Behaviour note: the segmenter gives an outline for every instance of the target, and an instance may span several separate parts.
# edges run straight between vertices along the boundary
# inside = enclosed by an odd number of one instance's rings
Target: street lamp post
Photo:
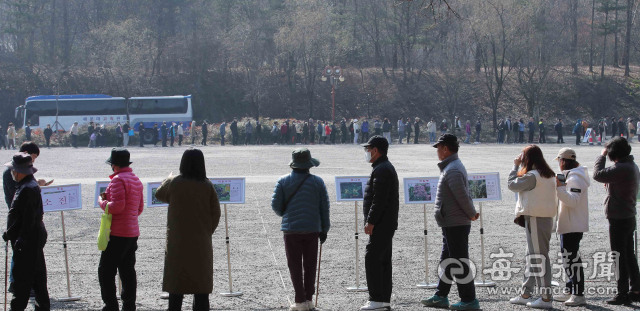
[[[342,69],[338,66],[326,66],[323,75],[321,79],[323,82],[328,80],[332,86],[331,95],[332,93],[332,122],[336,121],[335,120],[335,90],[339,82],[343,82],[344,78],[342,75]]]

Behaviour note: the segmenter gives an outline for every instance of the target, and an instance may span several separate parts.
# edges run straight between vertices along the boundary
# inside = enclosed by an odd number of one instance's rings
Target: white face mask
[[[11,175],[12,179],[16,182],[17,182],[17,178],[15,174],[17,174],[13,171],[12,170]]]
[[[370,163],[372,156],[371,157],[371,152],[369,151],[365,151],[365,161],[368,163]]]

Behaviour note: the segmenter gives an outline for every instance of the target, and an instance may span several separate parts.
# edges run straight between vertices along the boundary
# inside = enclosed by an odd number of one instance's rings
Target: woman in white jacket
[[[530,268],[530,273],[525,273],[525,279],[522,287],[524,293],[510,300],[512,304],[524,305],[535,308],[552,308],[551,279],[553,273],[551,269],[549,257],[549,244],[553,227],[553,219],[557,213],[556,187],[555,174],[545,160],[541,149],[535,145],[529,145],[523,149],[522,153],[514,159],[514,166],[508,177],[508,189],[519,194],[515,210],[517,223],[525,228],[527,240],[527,254],[526,259]],[[535,300],[532,296],[536,282],[542,297]],[[540,265],[544,265],[544,274],[540,276]]]
[[[565,184],[556,178],[557,196],[560,202],[557,223],[557,233],[560,234],[563,265],[569,279],[562,295],[555,296],[554,300],[563,302],[567,306],[579,306],[587,304],[584,295],[584,271],[579,252],[580,243],[584,232],[588,232],[589,228],[588,195],[588,190],[590,183],[587,167],[581,167],[576,160],[576,152],[570,148],[564,148],[560,150],[557,158],[559,167],[566,179]]]

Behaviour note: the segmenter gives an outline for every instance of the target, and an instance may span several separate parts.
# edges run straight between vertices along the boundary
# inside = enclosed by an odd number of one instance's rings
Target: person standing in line
[[[619,136],[618,127],[618,123],[615,119],[615,117],[612,117],[611,120],[612,133],[612,137],[610,138],[613,138],[617,136]]]
[[[156,124],[155,122],[152,128],[152,132],[153,138],[152,138],[154,146],[155,147],[157,147],[157,144],[159,140],[159,130],[157,122]]]
[[[533,143],[535,130],[534,118],[532,117],[531,116],[528,124],[529,136],[528,143],[531,144]]]
[[[251,143],[251,137],[253,133],[253,126],[250,119],[248,119],[245,125],[245,145],[250,145]]]
[[[604,211],[609,224],[609,234],[611,251],[617,254],[616,267],[617,293],[615,297],[606,301],[609,305],[625,305],[640,301],[640,274],[637,260],[634,254],[634,233],[637,227],[636,220],[636,201],[639,188],[640,172],[631,153],[632,148],[624,137],[613,137],[605,146],[595,163],[593,177],[595,181],[605,184],[607,195],[604,202]],[[614,163],[610,166],[605,168],[607,156]]]
[[[340,123],[340,129],[342,136],[342,141],[341,139],[342,144],[345,144],[347,140],[347,129],[348,131],[346,124],[346,120],[343,118]]]
[[[369,133],[370,129],[369,127],[369,123],[367,119],[365,119],[362,124],[361,131],[362,129],[362,136],[360,141],[363,143],[369,139]]]
[[[117,142],[116,143],[116,147],[120,147],[122,146],[123,136],[123,131],[121,126],[119,122],[118,122],[115,129]]]
[[[311,145],[314,145],[315,141],[316,132],[316,128],[314,122],[314,120],[310,118],[308,126],[309,126],[309,140]]]
[[[379,120],[380,119],[375,119],[374,124],[374,135],[380,136],[381,134],[382,136],[382,132],[381,128],[382,124]]]
[[[336,135],[329,125],[328,121],[327,123],[326,121],[325,128],[325,132],[323,138],[323,143],[326,144],[326,141],[327,137],[332,137],[332,141],[331,143],[335,144],[335,135]],[[335,123],[333,125],[335,128]],[[332,135],[333,132],[333,137]]]
[[[5,139],[6,135],[6,133],[2,127],[1,125],[0,128],[0,148],[4,147],[6,151],[8,149],[7,147],[7,143]]]
[[[360,130],[361,132],[360,126],[357,119],[354,119],[354,136],[353,144],[358,144],[359,142]]]
[[[464,143],[469,144],[470,144],[470,138],[472,134],[470,122],[470,120],[467,120],[466,122],[465,129],[466,135],[466,139]]]
[[[524,143],[525,124],[523,118],[522,117],[519,121],[519,141],[520,143]]]
[[[232,145],[234,145],[234,146],[238,144],[238,134],[237,121],[237,117],[236,119],[235,117],[230,126],[230,128],[232,135]]]
[[[140,122],[139,125],[139,145],[140,147],[144,147],[144,141],[145,131],[145,127],[143,122]]]
[[[184,135],[183,123],[179,121],[177,129],[178,139],[178,145],[181,146]]]
[[[70,130],[70,132],[72,140],[72,144],[73,148],[77,148],[77,141],[79,128],[77,120],[72,126]]]
[[[136,310],[136,297],[137,283],[135,267],[136,258],[135,254],[138,247],[137,243],[139,235],[138,217],[143,213],[144,203],[143,185],[139,179],[133,172],[130,166],[130,155],[128,150],[123,148],[112,148],[111,155],[106,162],[111,167],[113,174],[109,176],[111,180],[105,192],[99,196],[99,206],[104,210],[108,208],[108,213],[112,215],[112,221],[109,241],[107,247],[101,254],[98,270],[98,275],[102,299],[105,305],[103,311],[119,311],[115,280],[116,272],[119,273],[122,284],[121,290],[122,310]]]
[[[636,131],[640,130],[640,118],[636,125]],[[637,134],[638,140],[639,143],[640,141],[640,134]]]
[[[582,135],[582,123],[581,119],[578,119],[576,125],[574,126],[573,133],[576,137],[576,145],[578,145],[579,146],[581,141]]]
[[[262,126],[259,119],[260,118],[256,119],[255,131],[255,135],[256,145],[261,145],[262,135]]]
[[[402,141],[405,135],[405,130],[404,121],[402,117],[401,116],[397,123],[398,133],[398,143],[402,145]]]
[[[276,120],[273,124],[272,128],[271,133],[273,140],[273,144],[276,145],[278,144],[279,134],[279,128],[278,123]]]
[[[219,199],[213,184],[206,177],[205,159],[201,149],[190,148],[183,153],[179,170],[181,175],[175,176],[171,175],[158,187],[155,195],[158,200],[168,204],[163,281],[162,290],[169,293],[169,311],[181,311],[184,294],[194,294],[193,310],[200,311],[209,310],[209,295],[213,290],[213,253],[212,236],[217,228],[221,215]]]
[[[406,142],[407,140],[407,144],[410,144],[411,142],[411,135],[413,131],[413,123],[412,123],[410,118],[407,118],[407,121],[405,125],[405,129],[407,137]]]
[[[225,146],[225,140],[226,128],[226,124],[224,121],[220,124],[219,131],[221,142],[221,146]]]
[[[554,300],[562,302],[567,306],[580,306],[586,304],[584,293],[584,270],[579,253],[580,243],[584,233],[589,231],[588,190],[590,183],[587,167],[581,167],[574,150],[569,148],[564,148],[559,151],[556,159],[563,174],[566,178],[566,182],[562,182],[556,176],[556,190],[559,203],[556,231],[560,236],[560,245],[563,255],[563,264],[568,280],[561,295],[554,296]]]
[[[203,146],[207,146],[207,142],[208,128],[208,124],[206,120],[204,120],[202,126],[201,125],[202,129],[201,128],[203,138],[202,140],[202,144]]]
[[[190,125],[190,130],[189,128],[190,135],[192,139],[191,146],[195,146],[195,142],[197,131],[197,127],[196,122],[197,121],[193,120]]]
[[[106,147],[106,143],[108,135],[108,132],[106,128],[106,124],[102,124],[100,128],[101,138],[101,147]]]
[[[461,128],[460,120],[458,116],[455,116],[454,123],[455,131],[454,135],[457,137],[460,136]]]
[[[441,135],[442,135],[446,134],[448,130],[448,126],[446,120],[447,119],[443,119],[441,125],[440,124],[440,129]]]
[[[304,122],[302,129],[303,135],[303,144],[305,144],[305,145],[309,143],[309,126],[308,122]]]
[[[33,174],[38,171],[33,165],[33,157],[26,153],[18,153],[13,156],[12,161],[4,165],[9,168],[12,179],[16,184],[14,189],[15,193],[7,217],[7,228],[2,237],[5,242],[10,242],[13,252],[11,274],[13,278],[13,296],[11,302],[11,310],[18,311],[25,310],[29,301],[30,294],[32,287],[35,294],[35,310],[50,311],[50,301],[47,286],[47,277],[46,264],[43,250],[47,240],[47,232],[43,220],[43,205],[40,188]]]
[[[562,120],[563,119],[559,118],[557,123],[555,124],[554,129],[556,131],[557,135],[557,144],[564,143],[563,134],[563,125]]]
[[[421,124],[420,118],[416,117],[413,119],[415,120],[414,125],[414,129],[415,135],[414,140],[414,144],[419,144],[420,126],[420,122]]]
[[[618,131],[620,135],[619,136],[623,137],[627,134],[627,130],[624,120],[623,122],[623,117],[620,117],[617,125],[618,127]]]
[[[354,121],[353,118],[350,122],[349,126],[350,138],[350,142],[353,142],[355,138],[354,139],[355,132],[354,125]]]
[[[32,128],[31,130],[30,126],[31,124],[28,120],[26,127],[25,126],[25,131],[26,141],[31,141]]]
[[[629,118],[628,121],[628,133],[627,138],[630,143],[632,142],[634,137],[636,134],[636,124],[635,124],[633,119]]]
[[[511,116],[508,116],[505,122],[506,129],[506,137],[505,142],[506,144],[510,144],[511,142],[511,137],[513,129],[513,123],[511,120]]]
[[[95,130],[94,123],[92,120],[89,124],[88,129],[87,127],[89,137],[91,137],[93,133],[94,135]],[[90,147],[91,147],[91,145],[87,146]]]
[[[600,120],[598,124],[598,133],[600,140],[600,142],[604,142],[605,136],[605,125],[604,120]]]
[[[336,143],[336,138],[338,135],[337,126],[335,122],[332,122],[329,134],[331,144],[335,145]]]
[[[50,124],[47,124],[47,126],[43,132],[45,138],[46,144],[46,146],[49,150],[50,148],[50,140],[53,133],[52,129]]]
[[[129,139],[129,130],[131,129],[129,121],[127,120],[123,126],[122,124],[123,138],[123,147],[125,147],[125,149],[128,145]]]
[[[101,146],[101,137],[102,137],[100,129],[101,129],[101,127],[99,123],[96,123],[94,133],[93,131],[93,135],[95,135],[95,138],[93,143],[93,147],[98,148],[102,147]]]
[[[302,126],[303,126],[301,121],[297,121],[296,132],[296,144],[301,144],[302,142]]]
[[[480,119],[478,119],[475,125],[476,137],[475,145],[476,144],[480,144],[480,138],[481,128],[481,123]]]
[[[541,118],[538,126],[539,128],[539,144],[544,143],[546,143],[546,130],[544,122],[544,119]]]
[[[292,170],[290,174],[282,176],[276,183],[271,202],[272,209],[276,215],[282,217],[281,227],[284,237],[285,250],[291,279],[295,293],[294,303],[289,310],[303,311],[315,309],[312,300],[315,290],[315,283],[318,246],[318,240],[322,244],[326,241],[330,226],[330,205],[328,193],[324,181],[318,176],[311,174],[309,170],[320,165],[320,161],[312,157],[310,152],[306,147],[292,151],[292,161],[288,164]]]
[[[498,121],[497,128],[497,132],[498,130],[497,137],[497,144],[501,144],[503,143],[505,128],[504,121],[505,120],[501,119]]]
[[[458,155],[459,145],[456,135],[451,134],[443,134],[433,146],[437,151],[438,158],[441,162],[437,164],[441,172],[435,196],[436,200],[434,212],[436,220],[442,231],[443,241],[443,246],[440,259],[440,267],[443,272],[440,277],[435,295],[420,302],[425,306],[430,307],[449,308],[455,310],[471,310],[480,309],[479,302],[476,298],[475,287],[472,273],[469,264],[469,235],[471,227],[471,222],[477,220],[480,215],[476,211],[470,193],[467,172]],[[454,278],[459,292],[460,302],[450,306],[448,298]],[[453,259],[462,267],[454,267],[449,263]]]
[[[166,121],[163,121],[161,126],[160,128],[161,142],[162,142],[161,146],[163,147],[167,147],[167,138],[168,134],[167,130],[168,130],[167,126]]]
[[[286,121],[284,122],[283,122],[280,128],[281,142],[281,144],[285,145],[288,144],[287,137],[287,130],[288,130]]]
[[[320,144],[323,136],[326,136],[324,132],[324,125],[323,125],[321,120],[318,120],[317,123],[317,131],[316,131],[318,135],[318,144]]]
[[[390,302],[392,294],[392,243],[395,232],[398,227],[399,199],[399,183],[396,171],[387,156],[389,146],[388,139],[375,135],[364,145],[365,153],[365,160],[372,165],[372,171],[366,186],[363,199],[364,229],[365,234],[369,235],[369,241],[366,247],[365,261],[366,277],[368,286],[369,300],[360,310],[391,310]]]
[[[392,127],[390,122],[386,117],[383,122],[382,128],[383,132],[383,136],[387,139],[390,145],[392,144],[391,139],[391,132],[390,134]]]
[[[291,140],[291,144],[295,145],[296,144],[298,143],[297,138],[297,132],[296,123],[295,121],[291,121],[291,124],[288,129],[288,133],[290,134]]]
[[[553,296],[552,298],[551,284],[552,272],[548,253],[554,218],[557,213],[557,202],[555,173],[548,165],[540,148],[535,145],[529,145],[523,149],[522,153],[514,159],[514,166],[508,177],[508,189],[518,194],[515,211],[516,223],[525,228],[527,240],[526,265],[529,269],[525,274],[525,280],[522,286],[523,294],[509,300],[511,304],[524,305],[534,308],[541,308],[545,309],[552,308]],[[535,300],[533,296],[535,284],[542,297]],[[540,265],[544,265],[542,272],[535,272]]]
[[[174,147],[174,143],[176,134],[176,125],[173,121],[169,129],[170,142],[170,146],[173,147]]]
[[[437,127],[434,118],[431,118],[430,122],[428,122],[427,127],[429,138],[430,143],[432,144],[436,142],[436,133]]]

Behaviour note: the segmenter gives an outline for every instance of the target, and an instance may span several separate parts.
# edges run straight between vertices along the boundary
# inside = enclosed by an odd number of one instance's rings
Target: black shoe
[[[35,298],[36,294],[35,296],[35,292],[32,288],[31,290],[30,294],[30,298]]]
[[[631,292],[630,291],[628,295],[631,300],[631,301],[636,302],[640,302],[640,293]]]
[[[607,304],[614,305],[628,305],[632,303],[631,299],[627,293],[618,293],[614,298],[607,300],[606,301]]]

